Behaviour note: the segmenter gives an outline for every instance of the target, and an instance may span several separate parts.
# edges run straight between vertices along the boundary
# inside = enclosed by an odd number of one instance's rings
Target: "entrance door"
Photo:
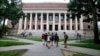
[[[43,29],[46,30],[46,25],[44,23]]]
[[[58,31],[58,25],[55,25],[55,30]]]
[[[52,25],[49,25],[49,30],[52,31]]]

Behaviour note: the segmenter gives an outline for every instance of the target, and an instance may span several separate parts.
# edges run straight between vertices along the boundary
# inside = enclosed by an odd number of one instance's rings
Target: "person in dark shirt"
[[[51,43],[53,44],[51,44],[53,47],[54,37],[54,33],[53,32],[50,34],[51,38]]]
[[[65,44],[64,48],[67,48],[67,44],[68,36],[65,32],[63,32],[64,34],[64,46]]]
[[[56,47],[58,47],[59,41],[59,37],[57,33],[55,35],[55,39]]]

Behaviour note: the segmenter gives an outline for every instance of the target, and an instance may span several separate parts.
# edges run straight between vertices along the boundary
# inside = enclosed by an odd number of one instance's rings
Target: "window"
[[[61,21],[64,21],[64,17],[62,15],[61,17]]]
[[[49,25],[49,30],[52,31],[52,25]]]
[[[46,23],[43,27],[44,30],[46,30]]]
[[[88,25],[88,29],[90,29],[90,25]]]
[[[72,30],[74,30],[74,24],[72,27]]]
[[[29,28],[29,24],[27,28],[28,30]]]
[[[41,14],[37,14],[38,20],[41,20]]]
[[[80,30],[80,26],[78,24],[78,30]]]
[[[57,32],[58,28],[58,25],[55,25],[55,29]]]
[[[64,28],[62,24],[61,26],[61,30],[64,30]]]
[[[59,21],[59,17],[57,16],[55,16],[55,21]]]
[[[33,29],[35,29],[35,25],[33,25]]]
[[[53,21],[53,16],[49,16],[49,21]]]
[[[38,29],[40,29],[40,25],[38,25]]]
[[[67,24],[67,30],[69,30],[69,26]]]
[[[30,19],[30,13],[27,13],[27,18]]]
[[[46,14],[43,14],[43,20],[46,20],[47,16]]]
[[[36,14],[32,13],[32,19],[35,20],[35,15]]]

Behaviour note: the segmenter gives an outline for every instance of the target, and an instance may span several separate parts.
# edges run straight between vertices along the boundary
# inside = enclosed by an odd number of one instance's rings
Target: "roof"
[[[23,7],[24,9],[27,8],[31,8],[29,9],[36,8],[48,8],[46,9],[53,8],[58,8],[56,9],[63,8],[67,8],[67,4],[65,3],[23,3]]]

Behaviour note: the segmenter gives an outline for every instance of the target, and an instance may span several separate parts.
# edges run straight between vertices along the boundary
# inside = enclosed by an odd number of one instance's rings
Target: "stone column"
[[[67,16],[66,18],[66,14],[65,12],[64,17],[65,29],[66,31],[66,23],[67,21],[66,20]]]
[[[78,30],[78,24],[77,17],[75,17],[75,30]]]
[[[84,19],[83,15],[81,15],[80,22],[80,30],[83,30],[83,17]]]
[[[55,31],[55,13],[53,13],[53,31]]]
[[[24,30],[26,30],[27,24],[27,17],[25,17],[24,22]]]
[[[41,30],[43,30],[43,13],[41,13]]]
[[[61,30],[61,13],[59,13],[59,25],[58,29]]]
[[[32,13],[30,13],[30,26],[29,28],[31,31],[32,27]]]
[[[47,28],[46,26],[48,32],[49,28],[49,13],[47,13]]]
[[[20,18],[19,21],[19,29],[22,29],[22,18]]]
[[[70,19],[70,30],[72,30],[72,19]]]
[[[37,30],[37,13],[35,13],[35,30]]]

